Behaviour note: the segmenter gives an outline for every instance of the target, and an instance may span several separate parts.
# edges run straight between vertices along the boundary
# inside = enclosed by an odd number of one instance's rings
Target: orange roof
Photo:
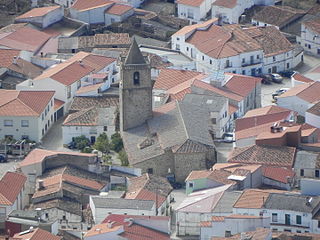
[[[277,181],[284,183],[288,183],[288,177],[292,178],[295,174],[295,172],[286,168],[270,167],[264,167],[262,173],[264,177]]]
[[[249,171],[249,172],[253,173],[258,169],[262,166],[261,165],[251,164],[250,165],[235,163],[217,163],[211,168],[219,170],[224,170],[233,173],[240,169]]]
[[[245,118],[261,116],[269,114],[272,114],[286,112],[291,112],[291,110],[277,106],[273,105],[269,105],[271,106],[268,106],[251,110],[248,111],[243,118]]]
[[[161,69],[159,76],[158,76],[154,85],[154,89],[162,89],[167,90],[176,86],[180,84],[197,76],[205,76],[205,74],[198,72],[186,70],[168,69]]]
[[[71,152],[64,152],[54,151],[36,148],[37,149],[32,150],[19,165],[20,165],[20,167],[26,166],[38,163],[41,163],[46,157],[61,154],[66,155],[83,156],[92,157],[96,155],[94,154],[85,153]]]
[[[47,231],[43,230],[39,228],[35,228],[37,229],[34,229],[28,233],[23,234],[17,233],[13,236],[13,239],[18,240],[61,240],[62,238],[63,237],[56,236]]]
[[[307,28],[318,34],[320,34],[320,19],[318,19],[320,18],[309,21],[303,23],[306,27]]]
[[[105,83],[101,83],[97,84],[94,84],[85,86],[80,88],[76,93],[77,94],[87,93],[93,91],[99,92],[98,91],[98,89]]]
[[[21,19],[27,18],[38,17],[44,16],[52,11],[54,11],[56,9],[61,8],[61,6],[48,6],[50,7],[46,7],[34,8],[27,12],[15,18],[16,20]]]
[[[107,0],[90,0],[92,1],[84,0],[78,0],[74,2],[74,4],[70,7],[72,8],[79,11],[84,11],[90,9],[92,9],[105,6],[108,5],[113,4],[114,2]]]
[[[27,179],[23,174],[12,172],[7,172],[2,178],[0,181],[0,204],[3,205],[13,205],[24,186],[25,183]]]
[[[184,27],[172,35],[173,36],[185,35],[197,29],[206,28],[212,25],[213,24],[218,22],[218,18],[213,18],[209,20],[202,23],[190,25]]]
[[[245,97],[249,95],[257,85],[257,84],[261,83],[261,78],[253,77],[249,76],[241,75],[230,73],[224,73],[231,76],[231,78],[224,86],[224,87],[233,92],[241,96]]]
[[[55,111],[59,109],[65,102],[61,100],[54,98],[54,109]]]
[[[226,217],[220,216],[212,216],[212,221],[215,222],[223,222],[225,218]]]
[[[121,225],[113,226],[109,227],[109,224],[103,223],[102,224],[98,224],[92,227],[84,236],[85,237],[91,237],[97,235],[103,234],[105,233],[114,232],[118,230],[122,227]]]
[[[312,83],[307,83],[296,86],[290,89],[278,97],[278,99],[283,98],[294,96],[296,96],[310,103],[314,103],[319,101],[320,99],[320,94],[319,96],[320,88],[320,82],[317,81]]]
[[[311,79],[306,77],[299,73],[295,73],[292,77],[293,78],[297,81],[303,82],[306,83],[311,83],[315,81]]]
[[[133,9],[133,7],[129,5],[121,4],[116,3],[106,10],[106,13],[114,15],[122,15],[129,11]]]
[[[230,8],[234,8],[237,4],[237,0],[217,0],[212,4],[220,7]]]
[[[201,222],[200,223],[200,227],[211,227],[212,226],[212,222],[210,221],[203,221]]]
[[[2,38],[0,38],[0,45],[2,45],[6,46],[10,48],[35,52],[41,48],[49,39],[51,36],[47,34],[27,26],[15,29],[14,28],[12,32],[6,34],[6,36]]]
[[[277,192],[282,192],[284,191],[270,190],[250,189],[248,189],[244,191],[236,202],[233,207],[236,208],[241,208],[258,209],[262,208],[268,197],[270,193]]]
[[[177,4],[181,4],[195,7],[198,7],[204,2],[206,1],[202,0],[177,0]]]
[[[13,63],[13,59],[14,57],[18,57],[20,55],[20,51],[19,50],[9,49],[0,49],[0,57],[1,55],[0,67],[8,67]]]
[[[53,97],[55,92],[53,91],[28,91],[20,90],[22,91],[14,90],[0,90],[1,99],[0,102],[0,116],[40,116],[47,106],[50,101]]]

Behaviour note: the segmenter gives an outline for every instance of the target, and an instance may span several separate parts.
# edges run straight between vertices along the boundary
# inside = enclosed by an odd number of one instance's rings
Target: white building
[[[64,102],[63,110],[64,114],[67,112],[73,98],[80,87],[93,84],[91,74],[96,73],[113,73],[115,66],[116,59],[83,52],[80,52],[61,64],[54,65],[45,71],[39,76],[31,80],[28,80],[17,85],[17,89],[26,89],[49,90],[56,90],[55,98]],[[110,85],[110,81],[105,81],[103,86],[101,88],[105,89]]]
[[[91,108],[78,111],[78,112],[70,114],[65,120],[62,126],[63,144],[67,144],[73,141],[73,138],[83,135],[91,140],[92,145],[96,140],[99,135],[105,132],[110,140],[112,135],[116,132],[115,126],[116,112],[116,107],[105,108],[101,108],[91,107]]]
[[[281,107],[285,108],[298,112],[298,114],[302,116],[306,116],[306,111],[313,106],[319,101],[320,101],[320,95],[318,94],[320,90],[320,82],[314,82],[312,83],[307,83],[296,86],[295,87],[290,89],[286,92],[278,97],[277,100],[277,105]]]
[[[200,22],[204,21],[207,16],[208,12],[212,9],[211,8],[212,3],[216,0],[198,0],[194,1],[190,0],[178,0],[176,1],[177,5],[178,17],[180,18],[189,20],[191,24],[199,23]]]
[[[34,8],[27,12],[15,18],[15,22],[20,23],[31,23],[42,28],[45,28],[61,20],[63,20],[62,19],[64,15],[64,11],[63,7],[59,6],[49,6],[51,7]]]
[[[306,83],[310,83],[314,82],[313,80],[297,72],[295,72],[291,77],[291,86],[294,87],[298,85],[300,85]]]
[[[239,19],[244,12],[245,10],[250,8],[254,5],[274,5],[275,0],[216,0],[212,5],[212,17],[220,18],[220,20],[224,23],[235,24],[239,23]]]
[[[295,56],[293,45],[274,27],[255,27],[243,28],[239,25],[232,25],[216,26],[214,19],[209,21],[191,26],[186,26],[171,36],[172,49],[178,50],[189,57],[196,61],[196,65],[197,71],[206,72],[230,72],[245,75],[250,75],[254,76],[274,72],[284,71],[295,67],[297,58],[301,59],[301,54]],[[247,44],[249,42],[252,44]]]
[[[0,139],[8,137],[19,140],[22,139],[28,139],[33,141],[40,142],[42,138],[47,132],[54,121],[54,98],[55,91],[30,91],[4,90],[0,90],[1,99],[0,106],[0,122],[2,131],[0,133]]]
[[[315,19],[317,20],[306,21],[308,22],[303,22],[301,25],[301,36],[296,38],[298,39],[297,40],[307,53],[309,53],[319,57],[320,55],[320,19]]]
[[[90,209],[91,209],[94,221],[97,224],[102,222],[108,215],[113,214],[136,215],[156,216],[156,209],[155,202],[151,200],[124,199],[122,198],[110,198],[102,196],[90,196]]]
[[[23,174],[12,172],[7,172],[0,181],[0,193],[2,200],[0,206],[0,225],[3,229],[4,226],[2,225],[5,221],[6,217],[14,210],[23,210],[28,203],[27,197],[25,193],[25,189],[27,178]]]
[[[305,121],[306,123],[311,125],[317,128],[320,128],[320,104],[319,102],[317,103],[306,111],[305,116]]]
[[[134,9],[132,6],[123,4],[118,4],[116,3],[105,11],[105,26],[108,26],[116,22],[121,22],[125,20],[134,14]]]
[[[257,216],[239,215],[228,215],[230,216],[220,217],[222,216],[212,217],[212,221],[201,222],[201,231],[200,240],[209,240],[215,237],[223,237],[232,236],[241,233],[249,231],[253,231],[257,228],[270,228],[270,218],[268,217]]]

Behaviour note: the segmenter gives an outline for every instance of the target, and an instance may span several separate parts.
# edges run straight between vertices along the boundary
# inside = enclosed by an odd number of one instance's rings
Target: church
[[[134,39],[132,44],[126,57],[122,58],[120,70],[121,75],[119,88],[120,94],[120,129],[130,166],[142,169],[143,173],[147,172],[165,177],[169,173],[174,173],[177,182],[183,182],[188,175],[193,170],[201,170],[211,167],[216,161],[216,153],[210,121],[209,111],[191,102],[195,101],[206,102],[210,100],[208,95],[189,94],[188,98],[194,100],[190,101],[177,101],[171,102],[154,109],[152,109],[152,86],[150,64],[148,58],[143,56],[135,40]]]

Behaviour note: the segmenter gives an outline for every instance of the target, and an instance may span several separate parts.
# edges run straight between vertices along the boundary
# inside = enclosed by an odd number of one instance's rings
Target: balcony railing
[[[250,66],[260,64],[263,62],[261,61],[251,61],[253,62],[248,62],[242,63],[242,67]]]

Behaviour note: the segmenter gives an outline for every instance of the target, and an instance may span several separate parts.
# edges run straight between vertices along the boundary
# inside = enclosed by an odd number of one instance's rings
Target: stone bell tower
[[[120,92],[120,128],[121,132],[138,126],[146,122],[146,120],[152,117],[152,89],[151,72],[150,65],[148,59],[143,56],[135,40],[133,40],[132,44],[126,57],[122,58],[122,61],[120,69],[120,84],[119,88]]]

